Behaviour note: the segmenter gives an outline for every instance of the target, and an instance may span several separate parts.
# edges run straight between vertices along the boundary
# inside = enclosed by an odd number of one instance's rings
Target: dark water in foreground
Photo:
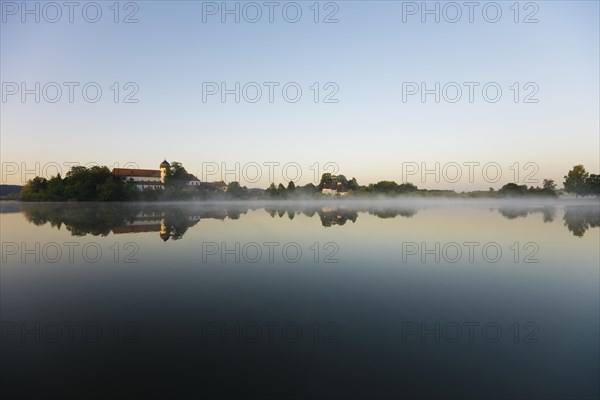
[[[599,328],[600,203],[593,201],[519,204],[481,202],[427,203],[191,204],[109,205],[0,203],[2,262],[0,271],[1,349],[1,394],[5,398],[126,398],[159,397],[426,398],[597,398],[599,394]]]

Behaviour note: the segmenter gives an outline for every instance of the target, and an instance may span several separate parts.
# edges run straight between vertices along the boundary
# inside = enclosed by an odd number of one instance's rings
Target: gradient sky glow
[[[434,168],[434,163],[496,162],[502,167],[502,180],[492,184],[482,178],[481,168],[475,168],[475,181],[436,182],[431,174],[423,183],[419,173],[408,180],[420,187],[465,190],[488,189],[514,180],[509,166],[520,163],[520,184],[526,172],[522,166],[529,161],[539,166],[536,179],[551,178],[559,182],[572,165],[582,163],[592,173],[600,171],[599,67],[600,53],[599,1],[538,1],[537,23],[513,23],[512,1],[500,2],[503,14],[498,24],[484,21],[479,7],[471,24],[465,14],[458,23],[435,22],[431,16],[422,24],[419,14],[402,21],[403,1],[338,1],[337,23],[313,23],[312,1],[298,2],[304,14],[298,23],[287,23],[276,9],[274,23],[269,23],[266,14],[256,23],[234,22],[232,16],[223,24],[217,14],[203,22],[203,1],[139,1],[138,24],[113,23],[112,1],[100,2],[103,16],[96,24],[86,22],[76,9],[74,23],[69,23],[66,14],[57,23],[21,21],[19,15],[7,15],[7,2],[2,0],[0,50],[3,97],[1,107],[1,157],[3,166],[2,183],[22,184],[21,174],[7,175],[7,162],[28,165],[71,162],[110,165],[134,162],[141,168],[157,168],[163,158],[179,162],[202,179],[220,180],[221,174],[205,177],[206,162],[225,163],[233,170],[235,163],[296,162],[302,167],[301,185],[313,180],[311,165],[334,162],[347,177],[355,176],[361,185],[384,179],[402,181],[402,162],[414,162]],[[266,91],[259,103],[234,102],[231,95],[225,104],[216,95],[202,102],[202,82],[226,82],[232,88],[235,82],[297,82],[304,90],[299,103],[286,103],[276,90],[274,103],[267,102]],[[432,96],[423,104],[417,95],[402,102],[402,82],[425,82],[432,88],[435,82],[497,82],[504,91],[497,104],[484,101],[478,88],[473,103],[468,102],[465,91],[459,103],[434,102]],[[98,103],[85,102],[76,88],[74,103],[68,103],[66,89],[58,103],[35,102],[30,95],[23,104],[19,95],[5,97],[4,86],[8,82],[26,82],[30,88],[36,82],[98,82],[104,94]],[[113,103],[110,87],[113,83],[135,82],[139,87],[138,104]],[[336,82],[338,104],[315,103],[309,88],[314,82]],[[515,103],[510,87],[514,82],[538,84],[537,104]],[[267,166],[259,183],[240,182],[250,187],[267,187]],[[275,168],[275,182],[283,180],[280,166]],[[520,1],[520,20],[528,13]]]

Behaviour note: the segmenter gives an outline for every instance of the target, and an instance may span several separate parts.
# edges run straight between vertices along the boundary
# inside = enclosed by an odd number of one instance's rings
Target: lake
[[[2,261],[0,272],[2,335],[2,394],[13,397],[134,398],[155,395],[172,397],[375,398],[595,398],[599,397],[600,279],[600,201],[575,199],[550,201],[448,201],[434,200],[241,203],[97,204],[59,203],[35,204],[0,202]]]

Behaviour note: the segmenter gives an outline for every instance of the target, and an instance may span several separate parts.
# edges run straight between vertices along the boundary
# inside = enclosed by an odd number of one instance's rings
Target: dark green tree
[[[417,186],[411,183],[403,183],[399,185],[398,184],[397,191],[399,193],[403,193],[414,192],[418,190]]]
[[[396,182],[392,181],[381,181],[379,182],[378,182],[372,186],[372,191],[376,193],[391,194],[396,193],[398,189],[398,185]]]
[[[286,188],[281,183],[277,186],[277,190],[276,192],[278,197],[283,197],[286,193]]]
[[[173,190],[177,190],[185,188],[188,180],[188,173],[181,163],[177,162],[172,162],[169,169],[167,169],[164,182],[165,188]]]
[[[590,175],[586,182],[587,184],[588,189],[588,193],[591,195],[600,196],[600,175],[598,174],[590,174]]]
[[[527,193],[528,189],[526,185],[519,185],[515,183],[509,183],[505,185],[497,192],[502,196],[510,196],[508,197],[517,196],[525,196]]]
[[[555,191],[553,190],[556,190],[556,185],[553,179],[544,179],[543,182],[543,189]]]
[[[296,193],[300,193],[303,196],[313,196],[317,193],[318,189],[313,183],[309,183],[304,186],[296,188]]]
[[[563,183],[564,187],[567,192],[577,194],[575,196],[586,195],[588,191],[588,185],[587,180],[589,176],[583,165],[579,164],[574,166],[564,177],[565,181]]]
[[[553,179],[544,179],[543,182],[543,186],[542,190],[543,194],[551,196],[557,196],[556,185]]]
[[[274,183],[271,183],[269,187],[265,190],[267,196],[271,197],[275,197],[277,192],[277,190]]]
[[[111,173],[107,167],[95,166],[88,168],[81,166],[75,166],[69,171],[64,179],[61,179],[60,175],[53,177],[49,180],[39,177],[34,178],[25,185],[21,193],[21,199],[25,201],[63,201],[67,200],[86,201],[121,201],[134,199],[135,195],[135,190],[132,184],[123,181]]]
[[[323,173],[320,182],[318,186],[318,191],[322,191],[322,190],[325,185],[329,185],[328,186],[332,184],[332,177],[331,173]]]
[[[349,190],[355,191],[357,190],[359,185],[358,184],[356,178],[353,177],[350,181],[349,180],[347,186]]]
[[[47,192],[48,200],[53,201],[60,201],[64,199],[64,184],[60,174],[56,176],[51,177],[48,181]]]
[[[64,182],[64,195],[67,200],[72,199],[79,201],[95,201],[99,199],[98,188],[108,180],[118,180],[107,167],[93,166],[89,168],[82,166],[75,166],[67,173]],[[106,200],[112,200],[112,198]]]
[[[229,197],[237,199],[245,198],[247,195],[247,187],[243,187],[236,181],[235,181],[228,184],[226,193]]]
[[[47,201],[47,194],[48,182],[45,178],[39,177],[35,177],[27,182],[22,189],[20,195],[21,200],[28,201]]]

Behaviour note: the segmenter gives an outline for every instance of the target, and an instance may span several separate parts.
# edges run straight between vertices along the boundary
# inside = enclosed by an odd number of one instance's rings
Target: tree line
[[[420,189],[412,183],[398,183],[386,180],[366,185],[359,185],[355,178],[348,179],[343,175],[323,174],[318,185],[310,183],[303,186],[297,186],[291,180],[287,185],[271,183],[267,190],[249,189],[238,182],[229,182],[223,190],[210,183],[203,183],[198,186],[188,186],[188,173],[180,163],[174,161],[165,177],[164,187],[138,190],[132,180],[126,181],[116,176],[105,166],[94,166],[89,168],[82,166],[74,166],[63,179],[60,174],[47,179],[38,176],[28,182],[21,190],[20,199],[24,201],[129,201],[231,199],[279,199],[320,197],[324,188],[329,189],[332,194],[340,193],[356,196],[408,196],[481,197],[512,197],[532,196],[555,197],[559,194],[554,180],[544,179],[541,187],[537,187],[508,183],[497,191],[492,188],[487,192],[456,193],[451,190],[434,190]],[[575,165],[564,177],[564,191],[579,196],[600,196],[600,175],[587,173],[583,165]]]

